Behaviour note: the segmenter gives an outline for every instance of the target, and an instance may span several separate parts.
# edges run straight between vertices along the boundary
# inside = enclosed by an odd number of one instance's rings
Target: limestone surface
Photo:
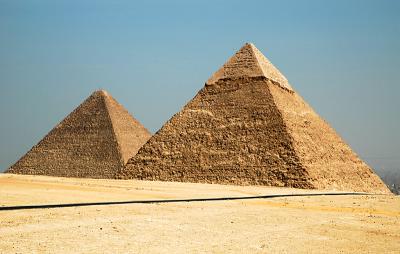
[[[292,91],[292,89],[287,79],[283,75],[252,43],[247,43],[233,56],[216,72],[210,77],[206,83],[206,85],[210,85],[215,84],[218,80],[230,78],[231,79],[249,77],[267,77],[283,88]]]
[[[7,171],[9,173],[44,175],[70,177],[105,178],[115,178],[116,171],[121,169],[128,159],[133,156],[144,143],[150,138],[151,134],[135,119],[110,95],[105,91],[101,90],[95,92],[45,136],[45,137]]]
[[[316,114],[313,110],[292,88],[285,77],[251,44],[245,44],[228,62],[210,78],[196,96],[166,123],[138,152],[117,175],[120,178],[129,178],[154,180],[216,183],[231,184],[281,186],[314,189],[324,189],[383,193],[389,193],[388,189],[376,174],[364,163],[326,122]]]

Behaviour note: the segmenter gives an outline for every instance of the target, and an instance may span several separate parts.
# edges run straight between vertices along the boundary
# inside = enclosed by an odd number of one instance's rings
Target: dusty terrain
[[[0,211],[0,253],[211,253],[388,253],[400,253],[400,197],[386,195],[375,195],[373,196],[332,196],[292,197],[268,199],[150,204],[134,204],[8,211]],[[0,174],[0,206],[13,206],[18,205],[150,199],[160,199],[259,195],[283,193],[314,193],[318,191],[263,187],[218,185],[120,180],[73,179],[52,177]]]

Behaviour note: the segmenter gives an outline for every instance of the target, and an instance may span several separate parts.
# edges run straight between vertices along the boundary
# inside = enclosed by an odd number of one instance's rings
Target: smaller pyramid
[[[95,92],[89,97],[53,129],[35,146],[5,172],[9,173],[43,175],[66,177],[107,178],[115,178],[116,171],[121,169],[130,157],[134,156],[142,145],[152,136],[146,128],[130,115],[128,111],[103,89]]]

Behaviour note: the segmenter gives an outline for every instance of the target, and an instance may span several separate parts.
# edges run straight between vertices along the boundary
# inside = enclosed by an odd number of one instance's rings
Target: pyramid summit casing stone
[[[196,96],[176,114],[129,160],[124,169],[119,172],[118,177],[126,179],[130,178],[152,180],[236,184],[248,184],[365,192],[388,193],[390,192],[380,179],[350,148],[323,119],[318,116],[312,109],[292,88],[285,77],[251,44],[246,44],[210,78]]]
[[[287,79],[283,75],[252,43],[247,43],[233,56],[216,72],[209,79],[206,83],[206,85],[210,85],[214,84],[219,80],[229,78],[229,79],[249,77],[263,77],[267,78],[273,82],[286,89],[290,91],[293,91]]]
[[[151,136],[147,129],[136,120],[117,102],[105,90],[100,90],[95,92],[53,129],[36,145],[6,172],[11,173],[43,175],[71,177],[108,178],[115,178],[116,171],[121,169],[128,159],[134,155],[138,150]]]

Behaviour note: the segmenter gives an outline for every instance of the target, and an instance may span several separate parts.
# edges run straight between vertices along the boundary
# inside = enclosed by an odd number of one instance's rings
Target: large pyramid
[[[115,178],[116,171],[122,168],[129,158],[136,154],[138,150],[151,136],[147,129],[143,126],[129,114],[127,110],[111,97],[106,91],[101,90],[95,92],[46,135],[43,139],[9,169],[6,173],[31,174],[70,177],[107,178]]]
[[[350,148],[327,123],[316,114],[313,110],[292,88],[285,77],[272,65],[254,45],[246,44],[210,78],[194,98],[178,113],[173,116],[129,161],[117,177],[155,180],[216,183],[231,184],[247,184],[304,188],[390,193],[380,179]]]

